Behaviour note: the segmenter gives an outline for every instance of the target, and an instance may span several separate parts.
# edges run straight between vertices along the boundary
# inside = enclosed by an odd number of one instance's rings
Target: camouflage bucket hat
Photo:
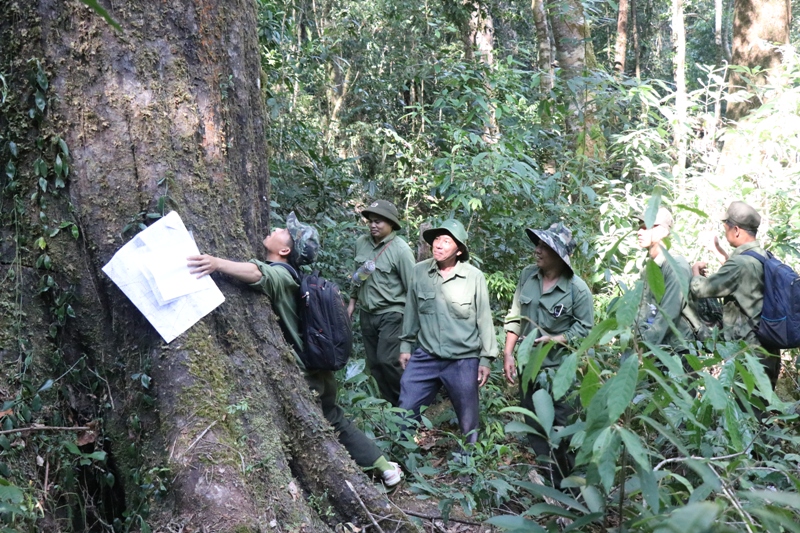
[[[552,224],[547,230],[535,230],[530,228],[526,229],[526,233],[533,243],[537,246],[541,240],[555,252],[564,262],[572,272],[570,256],[575,249],[577,245],[570,230],[560,222]]]
[[[396,206],[390,202],[383,200],[378,200],[373,202],[366,208],[360,214],[367,219],[370,213],[384,218],[390,222],[395,230],[401,230],[401,225],[398,218],[398,212]]]
[[[467,239],[467,233],[463,225],[458,221],[454,219],[450,219],[443,222],[439,226],[424,231],[422,237],[431,247],[435,238],[439,235],[446,234],[452,237],[459,246],[462,252],[458,259],[459,261],[466,262],[469,258],[469,250],[466,243]]]
[[[287,216],[286,223],[286,227],[293,241],[294,246],[292,256],[293,262],[298,266],[314,263],[319,247],[319,236],[317,230],[311,226],[298,221],[293,211]]]

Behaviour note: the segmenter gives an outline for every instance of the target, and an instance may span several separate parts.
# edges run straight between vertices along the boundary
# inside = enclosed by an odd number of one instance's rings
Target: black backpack
[[[302,276],[289,264],[275,261],[272,266],[279,265],[287,269],[300,286],[298,293],[298,312],[300,320],[300,331],[304,346],[303,350],[296,350],[308,370],[328,370],[335,371],[344,367],[352,352],[352,336],[351,323],[343,300],[337,285],[319,275],[318,271]]]
[[[762,263],[764,270],[764,292],[763,305],[760,324],[756,333],[758,338],[764,346],[781,349],[795,348],[800,347],[800,277],[789,266],[784,264],[767,251],[767,259],[753,251],[747,251],[742,254],[755,258]]]

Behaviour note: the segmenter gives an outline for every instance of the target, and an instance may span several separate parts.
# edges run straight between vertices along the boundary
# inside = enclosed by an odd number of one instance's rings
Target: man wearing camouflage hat
[[[423,231],[423,239],[432,246],[433,257],[415,264],[406,301],[399,361],[405,370],[401,380],[400,407],[413,411],[417,417],[421,407],[430,405],[440,388],[444,386],[452,402],[462,432],[470,443],[476,443],[479,418],[479,389],[487,382],[490,372],[490,359],[497,356],[498,350],[489,302],[487,282],[482,272],[468,263],[467,232],[458,220],[449,219],[436,227]]]
[[[399,361],[401,332],[406,296],[414,263],[414,257],[406,241],[395,233],[401,229],[397,210],[394,204],[384,200],[376,200],[360,213],[368,222],[370,234],[359,237],[355,246],[355,270],[348,313],[352,317],[357,304],[360,309],[360,321],[367,368],[377,384],[382,397],[394,406],[399,406],[400,380],[403,371]]]
[[[286,341],[294,347],[295,362],[303,370],[306,381],[310,388],[317,396],[324,416],[337,433],[338,439],[360,467],[378,470],[385,485],[391,488],[399,483],[403,474],[397,464],[387,461],[377,446],[346,417],[342,408],[336,404],[337,382],[333,372],[326,370],[307,370],[299,356],[303,343],[297,306],[299,285],[297,270],[302,266],[314,262],[319,246],[319,237],[315,228],[299,222],[293,211],[287,218],[286,228],[275,229],[264,239],[263,244],[266,250],[266,263],[252,258],[249,262],[236,262],[207,255],[192,256],[187,259],[190,272],[200,277],[219,272],[245,283],[267,295],[278,318]]]
[[[531,357],[550,342],[556,343],[547,354],[542,364],[542,372],[553,372],[569,353],[568,344],[582,340],[593,326],[593,297],[586,283],[572,271],[570,256],[576,246],[572,232],[561,223],[554,223],[546,230],[526,229],[526,233],[535,246],[535,264],[524,267],[505,324],[504,372],[507,382],[513,385],[517,376],[517,363],[513,354],[519,341],[530,335],[535,336]],[[570,451],[568,439],[562,439],[557,449],[551,449],[549,435],[529,434],[529,442],[537,456],[554,460],[554,466],[549,471],[554,488],[560,488],[561,480],[573,469],[574,457]],[[538,375],[525,382],[520,378],[520,404],[526,409],[534,411],[533,395],[542,386]],[[574,410],[570,403],[562,399],[554,402],[554,426],[566,426]],[[541,425],[531,417],[526,417],[526,422],[540,432],[544,431]]]
[[[692,266],[693,275],[690,286],[691,294],[696,298],[723,297],[723,338],[727,341],[736,341],[743,340],[749,345],[760,346],[756,333],[760,320],[763,303],[764,287],[764,271],[762,262],[743,253],[751,250],[766,258],[766,254],[756,237],[762,218],[752,206],[740,201],[734,201],[728,208],[723,223],[726,239],[735,249],[716,273],[707,276],[707,264],[699,261]],[[779,351],[771,350],[772,355],[762,356],[761,361],[774,389],[780,372],[780,360]]]
[[[675,353],[688,352],[687,340],[692,338],[692,326],[683,313],[687,305],[687,298],[684,291],[692,276],[690,267],[686,259],[678,255],[670,255],[671,261],[666,257],[667,251],[664,241],[669,237],[673,222],[672,214],[662,206],[657,212],[655,220],[650,228],[646,227],[643,214],[634,217],[639,225],[637,236],[638,245],[649,252],[641,276],[644,286],[636,322],[636,329],[639,338],[653,346],[665,345]],[[659,301],[648,284],[646,264],[651,261],[658,266],[664,280],[664,293]]]

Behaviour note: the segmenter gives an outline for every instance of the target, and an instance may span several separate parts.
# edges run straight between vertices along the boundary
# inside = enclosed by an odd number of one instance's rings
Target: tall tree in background
[[[675,52],[674,59],[674,72],[676,88],[675,93],[674,144],[677,154],[677,161],[673,171],[673,176],[677,178],[678,189],[681,193],[685,188],[685,176],[687,156],[687,138],[688,134],[686,72],[686,39],[684,15],[684,0],[672,0],[672,39]]]
[[[131,234],[125,228],[136,228],[162,211],[177,210],[204,252],[244,260],[261,253],[261,240],[269,227],[269,177],[255,4],[252,0],[144,2],[119,0],[109,14],[124,28],[118,33],[79,2],[6,2],[0,17],[0,65],[6,89],[0,122],[5,172],[2,178],[0,308],[14,310],[0,325],[4,369],[24,392],[26,380],[50,381],[48,404],[37,422],[94,428],[69,449],[105,464],[72,472],[73,463],[62,461],[52,439],[42,446],[36,436],[48,433],[39,427],[9,470],[21,475],[60,509],[46,508],[40,531],[99,530],[151,507],[151,524],[197,531],[288,530],[328,531],[317,510],[332,509],[336,521],[368,522],[363,505],[382,516],[395,516],[400,530],[414,530],[360,471],[337,442],[295,364],[265,298],[227,280],[217,279],[228,301],[170,345],[166,346],[142,316],[100,270]],[[162,502],[142,503],[144,480],[167,485]],[[73,228],[76,239],[56,231],[52,228]],[[312,509],[305,494],[315,494],[319,505]],[[83,485],[69,489],[66,479]]]
[[[554,75],[554,51],[552,46],[554,39],[548,18],[545,0],[533,0],[531,4],[535,26],[538,48],[538,65],[539,69],[542,73],[541,82],[541,88],[544,93],[548,93],[553,89]]]
[[[615,45],[614,62],[613,67],[616,72],[621,75],[625,73],[628,36],[629,4],[629,0],[620,0],[619,3],[617,23],[617,33]]]
[[[753,76],[746,76],[733,72],[730,78],[730,90],[731,94],[747,89],[748,84],[763,85],[770,82],[770,72],[781,65],[781,54],[777,47],[788,43],[791,12],[790,0],[734,0],[734,15],[732,49],[732,64],[752,69],[761,68],[760,72]],[[760,104],[754,96],[741,101],[728,103],[727,118],[738,121]]]

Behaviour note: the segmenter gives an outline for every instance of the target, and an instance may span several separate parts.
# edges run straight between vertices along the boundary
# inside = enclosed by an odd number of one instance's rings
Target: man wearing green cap
[[[382,397],[394,406],[399,405],[400,379],[403,371],[399,363],[400,343],[399,336],[401,332],[406,296],[414,263],[413,255],[406,241],[396,234],[401,228],[396,207],[388,201],[378,199],[360,213],[369,223],[370,235],[359,236],[355,248],[355,260],[356,268],[353,278],[353,287],[347,313],[352,317],[357,304],[360,309],[360,320],[367,367],[377,384]]]
[[[190,256],[187,260],[191,273],[201,277],[218,271],[267,294],[277,316],[286,341],[294,347],[296,364],[303,370],[306,381],[311,389],[318,397],[323,414],[336,431],[339,441],[347,450],[355,462],[363,468],[374,468],[381,473],[382,481],[390,488],[396,486],[401,480],[402,472],[397,464],[387,461],[375,444],[345,416],[341,407],[336,404],[337,384],[333,371],[307,370],[298,354],[303,346],[297,303],[297,295],[299,288],[297,270],[303,265],[313,263],[319,246],[319,237],[315,228],[299,222],[293,211],[287,218],[287,227],[273,230],[263,241],[266,252],[266,262],[253,259],[248,262],[236,262],[207,255]]]
[[[530,335],[535,335],[533,349],[537,351],[552,341],[557,343],[547,354],[542,364],[542,370],[558,368],[569,351],[567,345],[584,338],[593,325],[593,297],[586,283],[572,271],[570,255],[577,246],[571,231],[561,223],[555,223],[546,230],[526,229],[526,233],[535,246],[535,264],[524,268],[505,322],[504,372],[507,382],[513,385],[517,376],[517,365],[514,354],[518,341]],[[570,452],[568,439],[562,439],[557,449],[552,449],[547,435],[529,434],[529,442],[537,456],[554,460],[555,466],[549,469],[550,477],[554,487],[559,488],[562,479],[573,469],[574,455]],[[537,376],[525,383],[520,379],[520,404],[526,409],[534,411],[533,395],[540,387]],[[567,426],[574,409],[570,402],[562,399],[554,402],[554,425]],[[526,417],[526,422],[541,433],[545,430],[532,417]]]
[[[760,320],[763,303],[764,285],[764,271],[762,263],[743,253],[751,250],[760,255],[767,256],[756,237],[762,218],[752,206],[740,201],[734,201],[728,208],[723,223],[726,239],[735,249],[716,273],[707,276],[707,264],[699,261],[692,266],[693,275],[690,286],[691,293],[698,298],[723,297],[723,338],[727,341],[736,341],[743,340],[749,345],[760,346],[756,333]],[[778,350],[771,350],[772,356],[762,356],[761,361],[774,389],[780,372],[780,358]]]
[[[451,219],[423,232],[423,239],[432,246],[433,257],[415,264],[406,301],[400,351],[400,362],[405,370],[401,382],[400,407],[413,411],[417,417],[421,407],[430,405],[441,387],[445,387],[457,416],[460,428],[469,443],[476,443],[479,418],[479,389],[487,382],[490,372],[490,359],[496,357],[498,350],[489,302],[488,288],[483,272],[468,263],[467,233],[459,221]]]

